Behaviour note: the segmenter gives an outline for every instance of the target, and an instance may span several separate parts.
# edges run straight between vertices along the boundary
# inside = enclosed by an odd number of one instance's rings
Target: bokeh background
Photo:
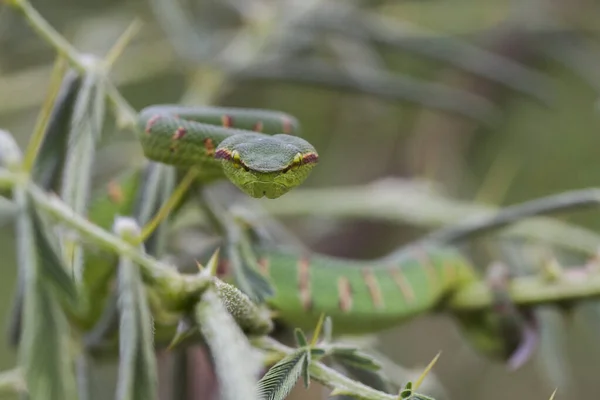
[[[111,76],[135,109],[156,103],[200,103],[213,78],[204,68],[228,73],[211,104],[285,110],[299,118],[304,136],[319,150],[321,161],[303,188],[336,188],[374,183],[388,177],[432,185],[447,198],[490,205],[506,205],[573,189],[599,186],[600,178],[600,35],[600,3],[589,0],[382,1],[132,0],[48,0],[31,2],[50,23],[80,50],[103,56],[135,17],[143,22],[142,28],[114,66]],[[519,371],[508,372],[503,365],[482,358],[466,345],[452,321],[443,315],[421,318],[378,337],[376,348],[396,363],[408,369],[424,367],[441,349],[442,355],[433,372],[442,389],[431,380],[426,387],[438,399],[547,399],[558,385],[558,399],[597,398],[599,393],[600,347],[597,340],[600,327],[588,312],[576,312],[565,318],[550,307],[546,311],[554,342],[563,344],[559,351],[539,353]],[[0,127],[13,133],[21,145],[26,145],[46,90],[55,54],[16,13],[0,7]],[[306,246],[331,255],[359,258],[376,257],[427,232],[434,227],[359,217],[340,220],[323,215],[311,216],[310,209],[297,216],[288,211],[282,221]],[[97,181],[143,157],[132,136],[113,131],[97,157]],[[14,237],[10,225],[0,229],[0,323],[6,325],[15,284]],[[114,364],[97,362],[94,399],[113,398]],[[599,213],[590,210],[561,215],[561,219],[598,232],[600,228]],[[16,353],[0,340],[0,369],[13,367]],[[316,383],[308,393],[300,387],[290,399],[320,399],[324,392]],[[289,198],[259,203],[269,210],[294,206],[292,193]],[[208,392],[207,375],[192,378],[202,383],[196,393]],[[496,246],[492,256],[501,257],[507,253]],[[271,32],[268,41],[253,36]],[[505,259],[519,263],[519,256]]]

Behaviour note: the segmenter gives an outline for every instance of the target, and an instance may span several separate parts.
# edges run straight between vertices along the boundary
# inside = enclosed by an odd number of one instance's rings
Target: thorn
[[[420,376],[415,383],[414,386],[415,389],[418,389],[421,384],[426,376],[434,366],[441,355],[441,351],[439,351],[432,361],[428,365]]]
[[[311,341],[310,347],[314,347],[316,344],[319,338],[323,324],[325,317],[325,313],[321,313],[321,314],[314,332],[313,337]]]
[[[217,248],[210,259],[206,267],[209,272],[210,276],[216,276],[217,274],[218,269],[219,261],[218,262],[220,252],[220,248]]]
[[[550,398],[548,399],[550,400],[554,400],[554,398],[557,392],[558,388],[555,388],[555,389],[552,394]]]
[[[205,268],[199,261],[195,260],[194,260],[200,272],[203,272]]]
[[[184,317],[179,321],[175,335],[170,343],[167,348],[167,351],[171,351],[175,346],[179,344],[185,339],[193,335],[196,330],[196,327],[192,325],[188,319]]]

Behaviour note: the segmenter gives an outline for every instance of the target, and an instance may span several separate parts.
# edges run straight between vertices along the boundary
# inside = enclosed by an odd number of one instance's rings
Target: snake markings
[[[260,271],[264,276],[269,277],[270,264],[270,260],[267,258],[260,258],[258,261],[258,266],[259,264]]]
[[[344,313],[348,313],[352,310],[353,302],[353,297],[352,288],[350,282],[348,278],[344,276],[340,276],[338,279],[338,287],[339,309]]]
[[[403,296],[403,297],[407,304],[413,303],[415,299],[415,295],[412,287],[406,279],[403,273],[398,266],[393,266],[389,268],[389,272],[391,275],[393,280],[398,287]]]
[[[367,287],[374,306],[377,309],[382,309],[385,307],[383,297],[376,277],[373,272],[371,268],[367,267],[362,270],[362,272],[364,281]]]
[[[137,135],[145,155],[150,160],[176,166],[182,169],[200,167],[197,181],[209,183],[215,180],[227,178],[246,194],[256,198],[265,197],[272,199],[277,198],[303,183],[318,162],[318,155],[312,144],[293,134],[299,129],[296,119],[284,113],[273,111],[207,107],[203,108],[166,105],[150,106],[141,111],[138,118],[138,125],[145,134]]]
[[[262,132],[264,126],[262,121],[257,121],[253,128],[253,130],[256,132]]]
[[[303,309],[307,311],[311,309],[313,304],[311,296],[310,271],[310,266],[308,258],[302,257],[298,259],[298,287],[301,304]]]
[[[145,127],[145,133],[147,134],[151,134],[152,127],[156,124],[161,117],[162,116],[157,114],[148,119],[146,124]]]
[[[113,180],[111,180],[107,185],[107,194],[109,199],[113,204],[120,205],[124,200],[124,196],[123,191],[121,186],[117,181]]]

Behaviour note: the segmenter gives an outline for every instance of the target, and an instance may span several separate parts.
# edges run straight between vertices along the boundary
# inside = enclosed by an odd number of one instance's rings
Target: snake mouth
[[[291,189],[287,186],[279,183],[275,183],[272,181],[255,181],[247,183],[245,186],[244,184],[245,191],[251,195],[256,198],[260,198],[265,197],[269,199],[275,199],[281,196],[289,191]]]

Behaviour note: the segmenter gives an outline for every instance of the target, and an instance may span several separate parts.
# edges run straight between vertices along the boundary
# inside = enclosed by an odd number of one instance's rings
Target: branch
[[[468,221],[459,225],[439,230],[425,237],[422,242],[435,242],[450,243],[462,240],[494,230],[499,229],[523,219],[534,216],[541,215],[546,215],[561,211],[565,211],[597,207],[600,205],[600,189],[587,189],[570,191],[533,200],[505,208],[499,211],[496,215],[476,217],[472,221]]]
[[[107,97],[110,100],[118,115],[121,126],[126,126],[133,127],[137,118],[137,113],[122,96],[112,83],[106,79],[106,70],[104,64],[86,55],[81,54],[62,36],[31,6],[27,0],[9,0],[7,3],[21,13],[25,19],[36,32],[61,55],[65,57],[73,68],[79,72],[84,74],[88,72],[95,71],[104,77],[104,84],[106,85]]]
[[[175,309],[180,309],[194,300],[208,287],[210,279],[199,275],[183,275],[178,273],[176,268],[168,266],[141,252],[135,247],[125,241],[95,225],[72,211],[65,203],[55,196],[49,196],[41,188],[29,183],[27,190],[31,196],[36,207],[62,223],[75,230],[81,235],[92,240],[96,244],[123,257],[127,257],[140,266],[144,279],[155,284],[160,291],[166,306]]]
[[[422,189],[415,184],[393,179],[384,179],[367,185],[362,185],[328,188],[300,188],[281,198],[276,202],[260,202],[261,206],[272,216],[286,217],[297,216],[322,216],[341,219],[365,219],[428,227],[436,227],[460,223],[466,219],[482,222],[497,218],[499,210],[495,207],[450,199],[431,191]],[[600,236],[589,230],[548,218],[540,217],[519,221],[513,217],[514,226],[507,228],[500,232],[501,236],[535,239],[585,254],[595,254],[600,246]],[[565,202],[574,192],[569,192],[551,197],[563,200],[562,205],[576,207],[583,203],[593,207],[597,201],[595,196],[600,196],[597,191],[593,193],[587,190],[588,197],[579,200]],[[537,215],[553,211],[552,205],[546,205]],[[455,228],[446,228],[450,231]]]
[[[556,305],[562,302],[574,302],[583,300],[588,301],[600,297],[600,274],[597,269],[586,269],[582,267],[568,269],[554,281],[549,281],[541,277],[532,276],[515,278],[508,287],[508,293],[512,303],[518,306],[529,307],[546,304]],[[479,282],[459,291],[449,299],[448,305],[449,311],[473,311],[486,309],[492,306],[492,294],[484,282]]]

